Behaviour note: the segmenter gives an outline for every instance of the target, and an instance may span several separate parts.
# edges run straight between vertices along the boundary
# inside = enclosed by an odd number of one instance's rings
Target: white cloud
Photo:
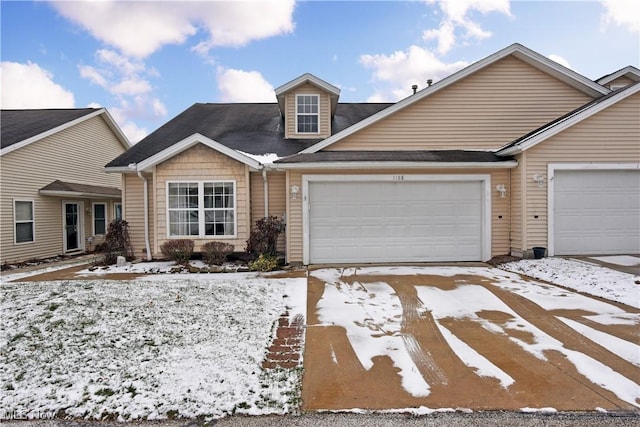
[[[437,40],[437,52],[441,54],[446,54],[455,45],[458,40],[458,33],[462,32],[463,39],[474,39],[481,40],[491,37],[492,32],[482,29],[479,23],[470,18],[469,14],[474,11],[484,14],[496,12],[511,16],[509,0],[425,0],[429,4],[437,4],[442,15],[442,19],[440,25],[437,29],[428,29],[423,32],[423,40],[428,41]]]
[[[26,64],[13,62],[1,62],[0,67],[1,80],[2,86],[1,107],[7,109],[48,108],[74,108],[75,102],[73,93],[53,81],[53,75],[35,63],[27,62]]]
[[[147,129],[137,126],[133,121],[129,120],[127,116],[127,112],[120,108],[115,107],[108,110],[113,118],[132,144],[135,144],[148,135]]]
[[[146,93],[152,90],[151,86],[149,82],[136,76],[131,78],[127,78],[121,81],[118,84],[111,86],[110,91],[115,94],[137,95]]]
[[[80,65],[79,69],[81,77],[87,79],[101,87],[106,88],[107,86],[107,78],[103,75],[101,71],[100,71],[94,67],[85,65]]]
[[[258,71],[248,71],[218,67],[217,74],[218,88],[220,92],[222,102],[275,102],[274,88]]]
[[[414,45],[405,50],[395,52],[389,55],[380,54],[372,55],[362,55],[359,60],[365,67],[373,69],[373,80],[382,83],[385,88],[379,88],[367,101],[376,102],[395,101],[411,94],[411,88],[412,84],[418,84],[420,88],[424,88],[428,79],[435,81],[439,80],[465,67],[469,63],[462,61],[451,63],[446,63],[437,58],[433,52],[418,46]]]
[[[564,58],[560,56],[555,54],[552,54],[548,56],[548,58],[554,61],[567,68],[571,69],[571,67],[568,61]]]
[[[640,2],[637,0],[601,0],[602,5],[606,8],[606,12],[603,16],[603,22],[606,24],[614,24],[625,28],[631,32],[640,32]]]
[[[168,44],[182,44],[190,37],[196,35],[201,28],[208,36],[194,48],[202,54],[213,46],[243,46],[251,41],[293,31],[294,25],[292,19],[295,0],[262,1],[240,2],[201,1],[197,2],[140,2],[118,1],[84,2],[51,2],[52,6],[63,16],[76,23],[96,38],[111,46],[115,47],[128,56],[144,58]]]

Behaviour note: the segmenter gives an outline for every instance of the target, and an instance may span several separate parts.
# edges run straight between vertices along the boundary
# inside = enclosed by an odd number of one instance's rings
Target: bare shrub
[[[231,254],[234,250],[234,246],[225,242],[213,241],[207,243],[203,245],[201,249],[203,261],[209,265],[221,265],[225,260],[227,256]]]
[[[187,239],[177,239],[173,240],[169,240],[163,243],[160,247],[162,254],[166,257],[174,261],[178,264],[186,264],[190,259],[193,253],[194,247],[194,241]]]

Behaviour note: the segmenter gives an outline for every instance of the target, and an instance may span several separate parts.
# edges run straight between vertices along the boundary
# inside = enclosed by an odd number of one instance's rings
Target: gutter
[[[146,252],[147,261],[151,261],[152,259],[149,240],[149,226],[148,203],[148,182],[146,178],[142,175],[142,171],[137,170],[137,164],[130,164],[128,169],[136,171],[139,178],[143,180],[143,194],[144,202],[143,200],[144,212],[144,236]]]
[[[364,161],[316,162],[286,163],[275,163],[271,169],[283,170],[292,169],[352,169],[356,168],[361,169],[386,169],[409,168],[417,169],[421,168],[438,169],[452,168],[463,169],[509,169],[517,167],[517,161],[512,160],[501,162],[406,162],[402,161],[394,162]]]
[[[267,169],[263,167],[262,172],[263,183],[264,199],[264,217],[268,217],[269,215],[269,203],[268,190]]]

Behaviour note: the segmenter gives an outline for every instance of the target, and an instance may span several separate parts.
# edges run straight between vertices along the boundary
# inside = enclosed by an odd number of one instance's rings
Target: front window
[[[14,201],[14,214],[15,236],[15,243],[21,243],[34,242],[34,205],[33,201]]]
[[[169,235],[173,237],[188,236],[204,237],[209,236],[235,236],[236,223],[235,206],[235,182],[223,181],[221,182],[192,182],[168,183],[168,203]]]
[[[93,203],[93,222],[94,230],[93,235],[104,235],[106,232],[106,226],[107,222],[106,215],[106,205],[103,203]]]
[[[296,113],[297,133],[319,133],[319,95],[296,95]]]

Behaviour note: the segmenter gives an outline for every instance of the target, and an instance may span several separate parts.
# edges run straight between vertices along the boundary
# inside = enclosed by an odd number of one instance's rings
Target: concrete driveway
[[[494,268],[457,266],[453,267],[377,267],[313,270],[309,275],[306,340],[304,357],[303,404],[306,410],[417,408],[467,408],[472,410],[579,411],[640,411],[640,310],[625,305],[591,297]]]

